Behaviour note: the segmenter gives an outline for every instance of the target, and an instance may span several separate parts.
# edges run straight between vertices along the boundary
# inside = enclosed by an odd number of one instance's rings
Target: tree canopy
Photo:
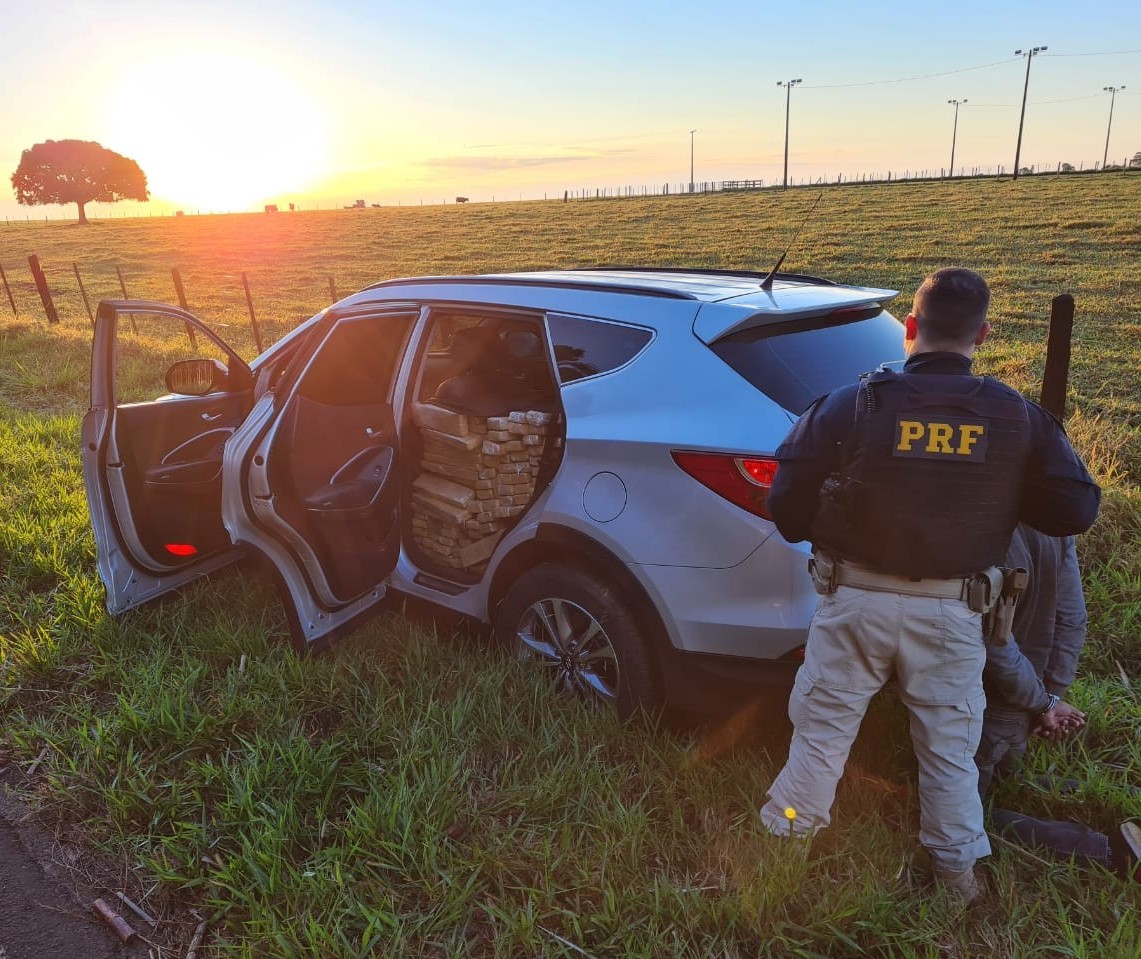
[[[86,223],[85,204],[89,202],[115,202],[126,199],[144,201],[149,198],[146,176],[136,161],[106,148],[96,142],[77,140],[49,140],[24,150],[19,164],[11,178],[18,204],[29,205],[77,203],[80,223]]]

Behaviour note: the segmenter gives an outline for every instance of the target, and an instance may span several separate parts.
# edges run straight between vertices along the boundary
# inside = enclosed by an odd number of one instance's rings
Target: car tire
[[[577,567],[543,564],[524,573],[509,589],[495,614],[495,639],[521,658],[537,660],[551,667],[555,689],[615,710],[625,719],[639,712],[656,717],[663,707],[662,685],[652,652],[634,612],[613,584]]]

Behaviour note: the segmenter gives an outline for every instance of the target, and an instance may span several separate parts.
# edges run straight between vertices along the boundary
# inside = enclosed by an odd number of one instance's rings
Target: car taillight
[[[767,497],[778,468],[778,462],[772,459],[755,457],[744,457],[731,454],[672,451],[672,458],[683,471],[722,497],[753,514],[768,519],[773,519],[767,508]]]
[[[177,543],[178,544],[164,544],[167,551],[172,555],[181,558],[191,557],[197,554],[198,550],[194,545]]]

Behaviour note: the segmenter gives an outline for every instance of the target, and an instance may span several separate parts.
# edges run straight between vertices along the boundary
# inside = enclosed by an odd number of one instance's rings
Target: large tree
[[[17,169],[11,178],[18,203],[28,205],[77,203],[79,223],[86,224],[85,204],[89,202],[115,202],[125,199],[144,201],[149,198],[146,177],[136,161],[105,148],[96,142],[77,140],[47,140],[24,151]]]

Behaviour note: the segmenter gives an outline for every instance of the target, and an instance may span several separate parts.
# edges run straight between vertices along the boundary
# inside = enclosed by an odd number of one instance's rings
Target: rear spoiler
[[[752,292],[725,300],[702,304],[695,319],[693,329],[696,336],[708,345],[734,334],[750,330],[769,335],[818,326],[839,325],[876,315],[899,293],[894,290],[834,285],[826,286],[791,284],[782,284],[771,290]]]

